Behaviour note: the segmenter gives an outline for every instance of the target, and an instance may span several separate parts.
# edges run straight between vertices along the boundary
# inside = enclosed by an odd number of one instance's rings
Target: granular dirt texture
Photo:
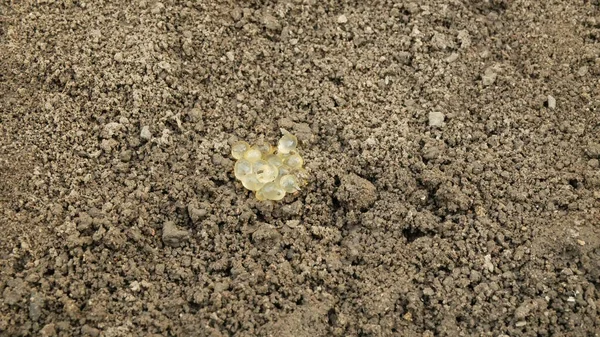
[[[457,0],[389,1],[180,1],[42,0],[0,2],[0,336],[600,336],[600,7],[598,1]],[[234,179],[230,145],[237,140],[276,142],[281,127],[297,135],[309,175],[306,187],[278,203],[259,202]]]

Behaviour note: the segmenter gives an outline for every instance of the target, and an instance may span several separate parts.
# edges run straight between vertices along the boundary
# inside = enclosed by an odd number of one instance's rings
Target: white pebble
[[[444,125],[444,120],[445,116],[442,112],[434,111],[433,111],[429,113],[429,126],[436,127],[440,127]]]
[[[548,108],[553,109],[557,108],[556,107],[556,100],[553,96],[549,95],[548,94],[547,101]]]
[[[151,140],[152,136],[149,126],[143,126],[141,130],[140,137],[142,140],[146,140],[147,141]]]
[[[344,15],[340,15],[339,17],[338,15],[337,21],[338,23],[343,24],[347,23],[348,21],[347,17]]]
[[[492,68],[488,68],[484,73],[482,76],[482,81],[484,86],[489,86],[493,84],[495,82],[497,75],[493,70]]]

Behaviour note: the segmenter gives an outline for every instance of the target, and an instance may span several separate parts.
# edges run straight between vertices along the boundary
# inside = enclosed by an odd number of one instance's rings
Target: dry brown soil
[[[599,0],[505,0],[343,1],[323,0],[240,1],[2,0],[0,8],[0,336],[600,336],[600,6]],[[281,126],[297,134],[310,176],[307,187],[277,203],[258,202],[233,178],[229,144],[239,139],[277,141]],[[444,114],[444,125],[430,126],[429,115]]]

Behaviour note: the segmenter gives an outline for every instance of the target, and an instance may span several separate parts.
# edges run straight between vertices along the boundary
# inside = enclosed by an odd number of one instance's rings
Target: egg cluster
[[[297,138],[286,130],[281,129],[283,135],[279,141],[276,149],[268,143],[260,143],[252,146],[245,142],[241,141],[234,143],[231,147],[232,156],[237,160],[234,167],[235,177],[249,190],[254,191],[258,200],[282,200],[287,193],[293,193],[299,190],[307,174],[303,166],[304,162],[297,150],[298,143]]]

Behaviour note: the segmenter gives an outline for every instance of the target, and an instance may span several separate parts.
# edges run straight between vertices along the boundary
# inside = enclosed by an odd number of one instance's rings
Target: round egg
[[[244,177],[252,173],[252,165],[249,161],[244,159],[240,159],[235,163],[234,170],[234,174],[236,178],[241,180]]]
[[[299,169],[301,168],[303,164],[303,160],[301,156],[299,154],[295,153],[294,154],[290,154],[286,159],[285,157],[284,164],[288,166],[292,169]]]
[[[245,151],[243,157],[245,159],[252,163],[253,163],[261,159],[262,158],[262,154],[260,150],[258,148],[254,147],[251,147]]]
[[[284,154],[290,153],[292,151],[296,149],[298,142],[296,137],[290,133],[282,129],[283,136],[280,139],[278,143],[278,152]]]
[[[267,200],[271,200],[276,201],[283,199],[286,193],[279,185],[274,182],[270,182],[270,183],[265,184],[260,191],[262,194]]]
[[[261,159],[253,163],[252,166],[253,171],[256,175],[259,182],[265,183],[272,182],[277,178],[278,174],[278,169],[274,166],[270,164],[266,161]]]
[[[283,165],[283,161],[281,157],[277,155],[273,154],[272,154],[265,156],[265,160],[270,164],[278,168],[279,167]]]
[[[250,148],[249,144],[243,141],[239,141],[234,143],[231,147],[231,153],[234,159],[241,159],[244,155],[245,152]]]
[[[262,188],[265,184],[260,182],[257,177],[256,174],[252,173],[252,174],[247,175],[242,178],[241,181],[244,187],[252,191],[257,191]]]
[[[279,185],[284,191],[288,193],[292,193],[298,190],[299,190],[299,188],[298,179],[293,175],[288,174],[288,175],[281,176],[279,179]]]

